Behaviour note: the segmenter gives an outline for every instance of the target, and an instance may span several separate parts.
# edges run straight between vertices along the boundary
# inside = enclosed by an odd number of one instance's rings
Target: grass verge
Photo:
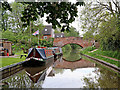
[[[116,66],[119,66],[118,63],[119,62],[108,58],[107,58],[97,55],[93,53],[87,53],[87,55],[92,56],[92,57],[100,59],[107,62]]]
[[[10,57],[4,58],[0,58],[0,68],[3,67],[13,64],[20,62],[25,60],[25,57],[22,57],[20,60],[20,55],[26,55],[28,54],[24,54],[23,51],[20,51],[14,54],[18,56],[16,57]]]
[[[119,57],[119,56],[118,52],[117,54],[115,50],[115,52],[113,51],[108,52],[110,51],[102,51],[98,49],[97,51],[91,52],[89,52],[95,49],[94,47],[89,47],[87,48],[86,48],[80,52],[83,54],[85,54],[93,57],[96,58],[100,59],[114,65],[118,67],[120,67],[120,64],[118,63],[119,62],[111,59],[100,56],[101,55],[110,57],[114,58],[112,57],[113,54],[115,59],[115,55],[114,55],[115,53],[117,58],[116,59],[120,58]],[[111,53],[112,55],[110,55]]]
[[[25,60],[25,58],[19,59],[21,58],[0,58],[0,62],[1,62],[0,68],[3,67],[13,64],[20,62]]]
[[[98,49],[97,51],[93,52],[94,53],[101,55],[107,56],[113,58],[120,60],[120,52],[118,51],[103,51]]]

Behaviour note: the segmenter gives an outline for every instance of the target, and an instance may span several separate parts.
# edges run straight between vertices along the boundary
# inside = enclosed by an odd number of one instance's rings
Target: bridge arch
[[[75,43],[71,43],[67,42],[69,43],[64,43],[63,46],[60,47],[63,47],[68,44],[74,44],[78,45],[83,48],[83,45],[81,44]]]
[[[94,42],[95,41],[90,41],[90,42],[87,40],[83,40],[83,38],[81,37],[64,37],[60,38],[55,38],[53,44],[53,46],[62,47],[68,44],[72,44],[73,43],[78,45],[84,48],[85,47],[92,46]]]

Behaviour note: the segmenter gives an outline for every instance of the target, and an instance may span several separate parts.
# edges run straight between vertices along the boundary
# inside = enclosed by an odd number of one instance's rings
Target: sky
[[[83,33],[82,29],[81,31],[79,24],[80,26],[80,22],[77,20],[80,18],[76,18],[75,21],[70,25],[73,26],[75,28],[76,28],[77,31],[79,31],[79,35],[82,36],[84,35],[82,35]],[[44,25],[48,25],[48,23],[44,20],[47,18],[43,18],[43,23]],[[16,1],[14,0],[8,0],[9,3]],[[68,0],[73,3],[76,1],[74,0]],[[82,9],[78,8],[79,11]],[[79,15],[79,14],[78,13],[78,15]]]
[[[16,0],[8,0],[8,3],[14,2]]]

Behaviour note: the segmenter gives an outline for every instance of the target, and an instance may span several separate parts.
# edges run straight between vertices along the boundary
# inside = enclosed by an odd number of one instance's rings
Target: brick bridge
[[[85,47],[92,46],[94,42],[94,40],[91,41],[85,40],[84,41],[82,37],[64,37],[62,38],[55,38],[53,44],[53,46],[62,47],[65,45],[73,43],[79,45],[84,48]]]

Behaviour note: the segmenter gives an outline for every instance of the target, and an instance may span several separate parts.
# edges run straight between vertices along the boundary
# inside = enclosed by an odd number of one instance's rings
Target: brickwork
[[[82,37],[65,37],[61,38],[55,38],[53,44],[55,46],[59,47],[63,47],[64,45],[71,44],[72,43],[77,44],[84,48],[85,47],[92,46],[94,42],[94,39],[93,41],[83,40]]]
[[[0,41],[0,44],[3,44],[3,46],[0,46],[1,47],[5,48],[3,49],[8,49],[9,53],[10,56],[12,54],[12,50],[11,46],[12,48],[12,43],[9,41]],[[7,51],[5,51],[4,54],[7,55]]]
[[[9,50],[9,54],[11,55],[12,53],[11,46],[11,42],[5,42],[3,45],[3,47]]]
[[[42,39],[44,39],[44,36],[47,36],[47,38],[45,39],[49,40],[49,38],[53,37],[50,35],[44,35],[43,34]]]

